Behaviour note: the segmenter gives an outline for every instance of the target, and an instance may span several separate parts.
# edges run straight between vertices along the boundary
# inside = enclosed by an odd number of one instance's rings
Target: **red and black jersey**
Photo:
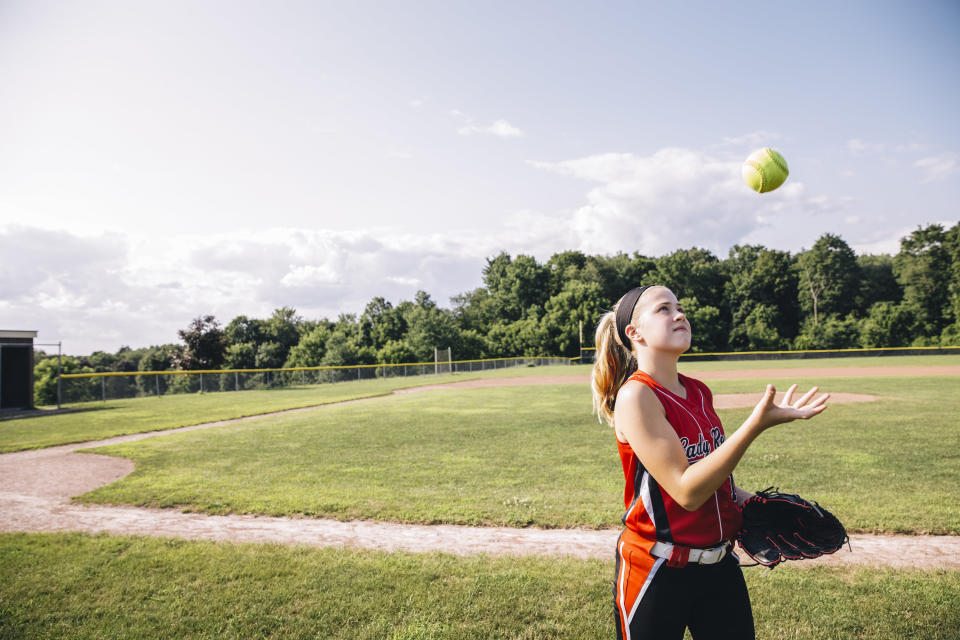
[[[695,511],[688,511],[674,501],[645,468],[629,444],[617,441],[626,481],[624,497],[626,511],[623,517],[624,525],[643,539],[674,543],[692,547],[711,547],[734,537],[741,526],[741,513],[735,501],[732,474],[707,502]],[[638,370],[628,378],[648,386],[657,396],[665,410],[666,418],[676,432],[690,464],[694,464],[723,443],[725,439],[723,427],[713,408],[712,394],[702,382],[679,374],[680,382],[685,386],[687,398],[683,398],[669,391],[644,372]]]

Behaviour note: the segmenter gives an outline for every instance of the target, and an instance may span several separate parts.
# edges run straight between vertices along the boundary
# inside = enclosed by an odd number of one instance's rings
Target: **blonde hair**
[[[617,332],[616,321],[617,310],[623,299],[622,297],[613,308],[602,316],[596,330],[596,349],[592,375],[593,407],[600,421],[605,420],[610,426],[614,426],[614,412],[616,397],[619,390],[636,368],[636,364],[630,345],[623,345]],[[638,305],[633,310],[630,322],[634,323]]]

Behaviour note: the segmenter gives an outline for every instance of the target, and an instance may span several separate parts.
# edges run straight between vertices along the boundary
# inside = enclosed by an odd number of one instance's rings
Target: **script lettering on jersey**
[[[700,434],[698,441],[692,445],[687,437],[681,437],[680,441],[685,451],[688,462],[701,458],[710,453],[711,449],[710,443],[704,439],[703,434]]]
[[[713,446],[714,450],[720,446],[725,441],[725,437],[720,427],[713,427],[710,431],[711,436],[713,439]]]

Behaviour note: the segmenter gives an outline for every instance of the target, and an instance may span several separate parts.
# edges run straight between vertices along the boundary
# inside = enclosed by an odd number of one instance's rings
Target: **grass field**
[[[455,638],[533,639],[546,638],[608,639],[614,636],[611,597],[613,561],[415,554],[214,543],[72,534],[0,534],[0,638],[300,638],[421,640]],[[746,569],[759,639],[955,640],[960,624],[960,572],[781,567],[764,577],[760,569]]]
[[[284,388],[267,390],[182,394],[90,402],[71,405],[70,411],[54,414],[46,413],[0,421],[0,453],[107,438],[112,436],[172,428],[290,409],[389,394],[396,389],[470,379],[475,376],[468,374],[445,374],[447,375],[390,378]]]
[[[560,527],[618,527],[623,477],[611,431],[589,414],[589,390],[581,386],[548,385],[431,391],[248,421],[215,429],[183,433],[91,450],[133,459],[137,470],[123,480],[82,496],[82,501],[179,508],[215,514],[242,513],[457,524]],[[835,512],[852,531],[960,534],[960,452],[953,446],[960,431],[955,418],[960,412],[960,376],[946,377],[831,379],[828,390],[877,394],[883,399],[874,403],[836,404],[816,420],[780,426],[760,437],[737,468],[738,483],[751,490],[773,485],[813,497]],[[715,381],[714,392],[761,391],[756,381]],[[749,408],[719,412],[730,432],[749,414]]]
[[[0,421],[0,453],[101,439],[118,435],[131,434],[262,414],[270,412],[388,394],[397,389],[480,378],[571,375],[588,376],[591,367],[583,365],[563,366],[555,365],[543,367],[517,367],[465,373],[358,381],[270,390],[173,395],[92,402],[71,405],[71,411],[57,414],[41,413]],[[737,369],[756,369],[814,367],[960,365],[960,356],[904,356],[767,361],[711,362],[681,363],[681,372]],[[754,390],[757,386],[752,383],[745,389]]]
[[[526,557],[456,556],[183,541],[157,538],[0,533],[0,638],[210,638],[229,637],[442,639],[446,638],[613,638],[611,599],[613,561]],[[611,431],[589,414],[589,389],[579,385],[423,391],[123,444],[97,450],[134,459],[137,471],[119,482],[86,495],[80,500],[176,507],[211,513],[234,512],[475,524],[618,527],[623,482]],[[960,377],[824,378],[824,390],[877,394],[880,402],[833,406],[815,421],[781,426],[759,438],[736,471],[739,485],[755,489],[774,484],[815,498],[839,515],[852,531],[960,533],[960,455],[954,445],[960,434]],[[960,572],[814,567],[790,563],[768,574],[757,568],[745,570],[760,639],[960,638]],[[81,440],[386,393],[400,379],[273,391],[177,396],[99,403],[99,410],[0,422],[1,446],[21,447],[27,436],[50,443],[70,436]],[[589,367],[543,367],[459,374],[448,379],[496,376],[587,374]],[[832,365],[959,364],[935,357],[840,359]],[[746,363],[690,363],[681,369],[781,367],[784,363],[822,367],[820,360]],[[709,383],[715,393],[761,392],[763,380],[720,380]],[[750,412],[747,408],[720,412],[729,432]],[[15,446],[10,427],[28,425]],[[437,377],[405,379],[405,383],[432,384]]]

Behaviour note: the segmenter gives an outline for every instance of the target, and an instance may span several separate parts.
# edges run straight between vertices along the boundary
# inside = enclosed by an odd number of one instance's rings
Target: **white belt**
[[[686,564],[715,564],[719,562],[728,554],[731,546],[729,542],[725,542],[717,546],[710,548],[703,549],[699,548],[689,548],[689,555],[685,563],[681,563],[680,567]],[[656,542],[650,551],[651,555],[669,560],[673,556],[675,549],[675,545],[663,542]]]

